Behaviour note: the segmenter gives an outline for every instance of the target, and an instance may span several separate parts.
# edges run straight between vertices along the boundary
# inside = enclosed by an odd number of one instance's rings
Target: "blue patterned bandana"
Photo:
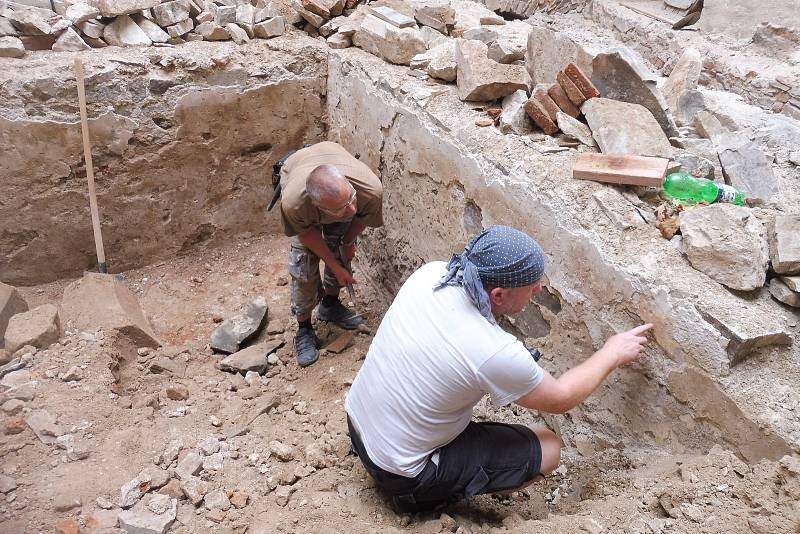
[[[505,288],[525,287],[538,281],[544,276],[545,259],[543,251],[537,242],[526,234],[510,227],[498,225],[491,227],[475,236],[466,247],[463,253],[453,255],[447,266],[447,272],[434,287],[434,291],[449,285],[463,287],[482,315],[491,322],[496,323],[491,311],[491,303],[483,285]]]

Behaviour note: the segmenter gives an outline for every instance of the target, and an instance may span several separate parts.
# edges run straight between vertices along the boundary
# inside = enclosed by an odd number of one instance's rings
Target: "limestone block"
[[[326,22],[326,18],[312,12],[303,7],[300,3],[295,0],[292,3],[292,7],[310,24],[316,28],[318,28]]]
[[[574,63],[591,78],[592,62],[594,51],[578,43],[569,37],[567,32],[556,32],[550,29],[542,27],[533,27],[528,35],[525,56],[525,62],[533,83],[537,84],[542,83],[552,84],[556,79],[556,74],[570,62]]]
[[[692,154],[702,160],[709,161],[713,167],[713,177],[707,177],[719,182],[723,181],[723,175],[721,166],[717,152],[713,142],[708,139],[680,138],[672,138],[671,141],[677,147],[683,149],[688,153]]]
[[[455,46],[453,40],[448,40],[424,53],[413,56],[411,64],[412,68],[419,68],[426,71],[429,76],[446,81],[451,82],[456,80],[457,68],[455,61]]]
[[[26,345],[31,345],[38,348],[45,348],[58,340],[60,333],[60,324],[58,308],[51,304],[45,304],[29,311],[15,314],[9,319],[4,336],[4,343],[5,349],[12,353]]]
[[[591,80],[603,97],[607,98],[641,105],[648,109],[666,134],[670,136],[678,135],[677,129],[664,97],[656,85],[655,76],[647,71],[645,67],[623,50],[618,50],[599,54],[592,60],[592,69]]]
[[[194,28],[194,22],[188,18],[171,26],[167,26],[167,32],[171,38],[175,38],[183,36]]]
[[[419,30],[420,34],[422,37],[426,47],[429,49],[434,47],[448,40],[446,36],[439,32],[428,26],[422,26]]]
[[[769,284],[769,290],[772,296],[777,300],[783,303],[796,308],[800,308],[800,293],[792,290],[779,278],[773,278]]]
[[[699,51],[693,48],[689,47],[683,53],[673,68],[662,89],[662,92],[668,105],[673,111],[677,109],[678,101],[681,96],[685,93],[696,89],[702,68],[702,57]]]
[[[91,20],[81,23],[75,25],[80,29],[82,33],[88,37],[96,39],[102,38],[106,24],[103,23],[97,20]]]
[[[0,37],[11,36],[16,37],[19,33],[13,25],[10,20],[4,17],[0,16]]]
[[[83,2],[78,2],[67,7],[65,17],[74,24],[76,24],[97,18],[100,14],[100,10],[94,6]]]
[[[214,16],[214,20],[216,24],[221,26],[227,24],[235,22],[236,18],[236,7],[231,5],[226,5],[218,1],[207,3],[209,10]],[[212,40],[222,40],[220,39],[209,39]]]
[[[608,154],[627,154],[647,156],[670,157],[673,149],[661,128],[648,110],[640,105],[599,97],[588,100],[581,106],[581,110],[585,115],[593,136],[602,152]]]
[[[156,23],[144,17],[140,14],[137,14],[132,16],[132,17],[136,23],[153,43],[164,43],[168,42],[170,35],[166,32]]]
[[[235,24],[226,24],[225,29],[230,33],[234,43],[239,44],[243,44],[249,41],[250,39],[247,34],[242,28]]]
[[[390,7],[384,6],[378,6],[376,7],[371,7],[370,10],[371,14],[384,21],[398,28],[412,27],[416,28],[416,24],[414,19],[396,11]]]
[[[5,332],[10,319],[16,314],[28,311],[28,305],[16,289],[12,286],[0,282],[0,340],[4,338]],[[3,347],[2,343],[0,342],[0,347]]]
[[[90,46],[70,27],[65,30],[57,39],[52,48],[53,51],[78,51],[90,49]]]
[[[497,40],[498,36],[497,32],[490,28],[482,26],[478,26],[476,27],[470,28],[463,32],[462,37],[464,39],[481,41],[487,44],[487,45]]]
[[[488,57],[493,60],[503,64],[509,64],[522,59],[524,56],[524,49],[518,49],[506,41],[496,40],[489,45],[488,52]]]
[[[732,366],[741,362],[755,350],[762,347],[774,345],[790,345],[793,339],[776,318],[765,315],[754,315],[746,310],[726,308],[722,309],[711,303],[706,303],[698,306],[698,310],[704,320],[717,329],[723,337],[728,340],[726,350]]]
[[[398,28],[372,15],[366,15],[359,29],[353,36],[353,44],[375,55],[395,64],[409,65],[415,55],[425,52],[425,44],[418,30],[414,28]]]
[[[483,101],[494,100],[507,96],[520,89],[527,90],[530,86],[530,77],[523,66],[515,65],[501,65],[487,57],[488,48],[486,44],[481,41],[458,39],[455,46],[455,57],[457,65],[457,73],[458,95],[462,101]]]
[[[65,327],[77,331],[115,330],[127,336],[139,347],[158,347],[160,343],[148,321],[135,295],[120,281],[113,276],[96,273],[85,273],[84,277],[70,284],[65,288],[61,306]]]
[[[247,3],[243,3],[236,6],[236,23],[243,25],[250,25],[254,24],[255,14],[255,8],[251,5]]]
[[[258,23],[254,25],[254,33],[256,37],[263,38],[265,39],[280,36],[285,32],[285,19],[281,16],[276,16]]]
[[[229,40],[231,37],[229,32],[223,27],[214,22],[205,22],[200,24],[195,28],[195,32],[202,36],[205,40],[212,41],[216,41]]]
[[[706,207],[700,207],[682,212],[680,216],[680,226],[683,237],[684,252],[692,266],[718,282],[732,289],[746,291],[757,289],[764,285],[769,258],[767,238],[764,226],[751,212],[749,208],[725,204],[714,204]]]
[[[772,160],[751,141],[746,135],[735,132],[717,134],[712,138],[718,153],[724,177],[726,182],[743,192],[748,199],[760,203],[766,203],[774,201],[779,192],[777,179],[772,168]]]
[[[221,360],[218,364],[219,369],[244,375],[249,371],[256,372],[263,375],[266,370],[268,363],[267,358],[270,354],[276,351],[283,343],[282,341],[271,341],[266,343],[262,343],[248,347],[232,354]]]
[[[152,11],[155,22],[162,27],[167,27],[183,21],[189,18],[190,5],[188,0],[173,0],[165,2],[153,7]]]
[[[533,128],[530,118],[525,111],[524,106],[528,99],[527,91],[523,90],[518,90],[513,93],[505,97],[502,102],[502,112],[499,119],[499,128],[501,132],[505,134],[512,133],[519,135],[526,135],[532,132]]]
[[[348,48],[352,46],[352,37],[339,33],[337,33],[330,36],[327,40],[329,46],[334,49],[339,49]]]
[[[715,170],[713,162],[707,159],[688,152],[677,152],[671,157],[672,161],[680,165],[680,170],[694,176],[700,178],[708,179],[713,181]]]
[[[16,6],[13,11],[7,10],[3,13],[19,31],[23,35],[48,35],[52,33],[53,29],[49,21],[53,17],[57,17],[57,14],[51,10],[28,6]]]
[[[106,26],[103,31],[103,38],[106,43],[113,46],[150,46],[152,42],[142,29],[127,15],[116,16],[115,20]]]
[[[800,274],[800,216],[794,215],[780,215],[775,218],[774,227],[770,241],[770,250],[773,268],[777,273],[784,274]]]
[[[177,516],[177,499],[171,499],[167,510],[159,514],[155,513],[141,501],[133,508],[129,510],[125,510],[119,513],[118,518],[119,527],[128,534],[165,534],[174,522]]]
[[[780,279],[792,291],[800,293],[800,276],[784,276]]]
[[[115,17],[121,15],[125,15],[152,8],[160,4],[160,0],[89,0],[89,3],[98,9],[103,17]]]
[[[423,0],[414,3],[414,17],[419,24],[430,27],[441,33],[446,35],[455,23],[455,11],[451,5],[450,0]]]
[[[597,146],[597,145],[592,135],[591,129],[586,125],[562,111],[558,111],[556,115],[556,123],[561,131],[565,134],[579,141],[583,144],[592,147]]]
[[[489,9],[496,12],[510,13],[522,18],[527,18],[535,13],[541,2],[540,0],[486,0],[484,2]]]

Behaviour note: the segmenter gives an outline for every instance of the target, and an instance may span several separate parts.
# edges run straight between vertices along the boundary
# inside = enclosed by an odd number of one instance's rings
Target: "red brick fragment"
[[[557,118],[557,114],[560,109],[553,99],[548,95],[546,86],[537,86],[534,91],[532,96],[539,102],[546,111],[551,120],[555,123]]]
[[[55,530],[56,534],[79,534],[80,530],[79,524],[76,520],[72,519],[62,519],[57,522],[55,526]]]
[[[569,63],[564,69],[565,74],[583,94],[588,99],[600,96],[599,90],[595,87],[588,77],[573,63]]]
[[[562,70],[557,75],[557,81],[574,105],[580,107],[587,99],[577,86],[566,76]]]
[[[563,89],[558,83],[553,83],[548,90],[548,94],[563,112],[575,118],[577,118],[581,113],[579,108],[573,104]]]
[[[559,130],[555,123],[550,118],[548,113],[536,98],[531,98],[524,104],[524,109],[533,122],[547,134],[552,135],[558,132]]]

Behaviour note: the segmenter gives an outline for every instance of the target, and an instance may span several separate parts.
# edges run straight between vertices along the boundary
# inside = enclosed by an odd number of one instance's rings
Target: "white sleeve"
[[[498,406],[505,406],[527,394],[540,384],[544,376],[543,371],[521,342],[517,341],[504,347],[483,363],[477,372],[479,382],[483,390],[491,396],[492,403]]]

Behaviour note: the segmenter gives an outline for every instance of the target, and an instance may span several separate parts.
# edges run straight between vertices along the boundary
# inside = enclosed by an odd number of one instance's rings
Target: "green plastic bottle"
[[[743,193],[729,185],[716,183],[707,179],[694,177],[684,172],[677,172],[667,175],[663,183],[663,189],[668,196],[683,202],[692,204],[704,201],[709,204],[717,202],[726,202],[741,206],[745,205],[745,198]]]

